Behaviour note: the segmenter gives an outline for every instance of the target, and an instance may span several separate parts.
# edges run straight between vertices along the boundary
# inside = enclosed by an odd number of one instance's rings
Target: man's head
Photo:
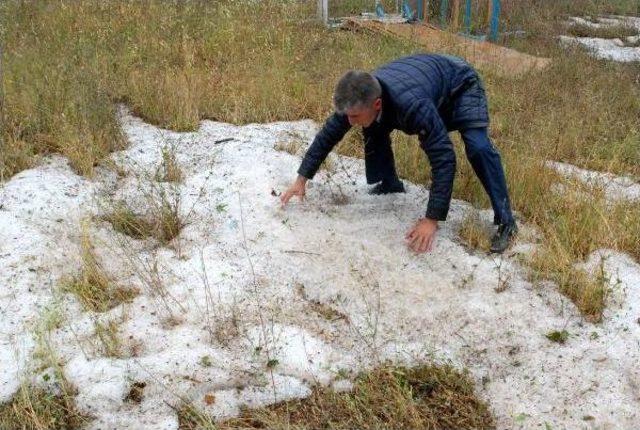
[[[378,115],[382,107],[381,95],[382,91],[380,84],[377,79],[367,72],[355,70],[350,70],[341,77],[336,86],[333,99],[335,108],[338,113],[346,114],[351,125],[359,125],[363,127],[367,127],[371,125]]]

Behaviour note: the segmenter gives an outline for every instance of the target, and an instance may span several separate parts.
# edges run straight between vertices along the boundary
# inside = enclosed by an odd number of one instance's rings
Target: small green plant
[[[204,355],[206,356],[202,356],[200,360],[200,365],[204,367],[211,367],[212,365],[211,357],[208,355]]]
[[[274,358],[272,358],[267,361],[266,366],[269,369],[273,369],[278,366],[279,362],[279,360]]]
[[[556,330],[557,331],[552,331],[546,334],[545,337],[551,341],[556,343],[563,344],[567,341],[569,337],[569,333],[565,330],[558,331]]]
[[[514,419],[515,423],[520,424],[524,423],[527,419],[531,417],[532,416],[526,413],[520,413],[516,415],[515,415]]]

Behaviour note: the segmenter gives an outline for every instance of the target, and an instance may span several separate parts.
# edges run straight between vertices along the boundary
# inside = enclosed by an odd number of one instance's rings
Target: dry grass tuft
[[[100,355],[105,357],[122,358],[123,356],[123,349],[122,344],[118,335],[118,326],[116,322],[112,321],[108,321],[107,323],[95,322],[95,335],[98,341]]]
[[[81,244],[82,254],[81,253],[82,266],[80,275],[73,279],[65,283],[62,287],[62,291],[74,294],[86,309],[98,312],[104,312],[124,302],[130,302],[138,293],[136,290],[126,289],[120,287],[114,286],[99,262],[94,250],[91,240],[87,231],[86,227],[83,227],[82,240]]]
[[[586,37],[610,39],[619,38],[624,38],[630,36],[634,36],[638,34],[638,30],[630,26],[620,25],[596,28],[581,24],[575,24],[568,27],[567,34],[578,37]]]
[[[83,428],[91,419],[77,410],[75,404],[76,389],[65,379],[62,367],[62,362],[53,349],[49,340],[49,332],[54,329],[56,324],[51,324],[51,319],[56,312],[53,308],[46,310],[35,331],[36,348],[34,352],[34,357],[40,364],[40,370],[48,369],[37,378],[43,381],[28,380],[24,382],[9,402],[0,405],[0,430],[45,430],[56,429],[73,430]]]
[[[80,429],[88,422],[88,418],[80,413],[75,407],[72,394],[63,387],[60,393],[56,394],[28,385],[22,385],[11,401],[0,406],[0,430],[49,430],[53,429],[68,430]]]
[[[494,421],[487,405],[476,397],[472,382],[465,373],[461,373],[450,366],[427,365],[412,369],[386,366],[358,376],[351,392],[338,393],[326,388],[315,388],[309,398],[290,401],[255,410],[245,410],[240,418],[215,423],[192,407],[183,408],[179,414],[181,430],[209,429],[310,429],[371,429],[460,429],[495,429]]]
[[[180,200],[179,195],[170,196],[168,193],[161,193],[159,202],[152,208],[152,213],[155,237],[164,245],[169,244],[172,240],[178,236],[185,224],[179,213],[180,207]]]
[[[136,239],[145,239],[153,237],[163,246],[167,245],[178,236],[185,224],[180,213],[180,198],[178,194],[169,192],[159,188],[150,193],[147,197],[148,207],[148,213],[143,215],[135,212],[122,201],[114,203],[114,209],[102,218],[111,224],[116,231]]]
[[[160,182],[171,182],[178,183],[183,181],[183,173],[177,160],[176,151],[175,147],[162,147],[162,162],[156,174],[156,180]]]
[[[113,211],[104,216],[103,219],[111,224],[115,231],[136,239],[144,239],[153,236],[153,225],[144,218],[144,217],[137,214],[127,206],[125,202],[115,202]]]
[[[281,140],[277,141],[274,146],[274,149],[278,151],[283,151],[288,153],[292,155],[297,155],[301,156],[304,155],[303,149],[306,146],[303,137],[298,134],[294,132],[288,132],[283,136]]]
[[[489,234],[487,228],[481,221],[477,211],[473,211],[467,215],[461,224],[458,233],[464,244],[473,250],[489,251],[490,245]]]

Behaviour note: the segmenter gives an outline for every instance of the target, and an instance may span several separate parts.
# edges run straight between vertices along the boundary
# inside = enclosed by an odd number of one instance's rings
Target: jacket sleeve
[[[297,172],[300,175],[308,179],[312,179],[322,163],[326,158],[330,152],[349,130],[351,126],[346,115],[334,113],[327,120],[322,128],[317,134],[305,155]]]
[[[448,136],[447,129],[432,101],[423,99],[416,102],[407,117],[410,128],[418,131],[421,148],[425,151],[431,166],[432,183],[425,217],[442,221],[446,220],[451,201],[456,165],[456,159],[452,143]]]

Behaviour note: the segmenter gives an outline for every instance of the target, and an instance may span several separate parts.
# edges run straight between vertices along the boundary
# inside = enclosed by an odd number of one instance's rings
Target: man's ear
[[[381,109],[382,105],[382,100],[380,97],[376,99],[375,100],[373,104],[373,108],[377,111],[379,111]]]

